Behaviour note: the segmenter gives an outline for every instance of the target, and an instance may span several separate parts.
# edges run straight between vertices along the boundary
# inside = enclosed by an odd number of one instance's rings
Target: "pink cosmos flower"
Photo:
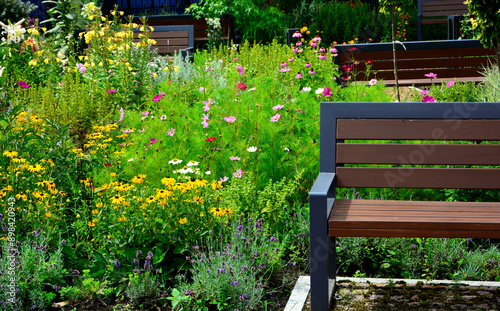
[[[372,79],[369,81],[369,85],[373,86],[377,84],[378,80],[377,82],[377,79]]]
[[[437,78],[437,74],[430,72],[430,73],[423,75],[426,77],[427,77],[431,79],[435,79]]]
[[[347,51],[354,51],[358,49],[355,47],[351,48],[346,48]]]
[[[144,116],[148,116],[149,114],[149,113],[147,110],[146,112],[142,112],[143,117]]]
[[[225,177],[218,179],[222,182],[226,182],[229,178],[227,176],[223,176]]]
[[[209,124],[207,121],[208,120],[204,120],[200,123],[203,125],[203,128],[208,128]]]
[[[202,87],[200,87],[199,90],[200,93],[204,92],[205,90],[206,92],[206,88]]]
[[[121,107],[120,112],[120,117],[119,121],[120,123],[123,119],[124,115],[124,111],[123,107]]]
[[[451,81],[446,84],[447,87],[451,87],[454,86],[455,82],[453,81]]]
[[[237,58],[234,58],[233,61],[236,62],[237,60]]]
[[[172,137],[173,137],[175,133],[175,129],[174,128],[170,128],[167,132],[168,135]]]
[[[426,95],[430,92],[428,90],[424,90],[419,94],[424,95]]]
[[[203,114],[203,118],[201,118],[205,121],[208,121],[209,117],[209,114]]]
[[[238,157],[232,156],[231,155],[230,160],[235,161],[240,161],[240,158]]]
[[[240,75],[243,75],[244,73],[243,67],[240,65],[239,64],[236,68]]]
[[[134,131],[132,130],[122,130],[122,133],[131,133]]]
[[[228,123],[232,123],[236,121],[236,118],[234,116],[230,116],[228,117],[224,117],[224,120]]]
[[[204,140],[208,142],[209,142],[217,140],[216,139],[215,135],[214,137],[209,137]]]
[[[426,95],[426,96],[423,97],[422,102],[435,102],[435,99],[431,96]]]
[[[31,86],[26,83],[27,82],[22,81],[19,81],[18,84],[20,86],[23,88],[27,88],[26,89],[30,87]]]
[[[237,171],[233,173],[233,176],[237,178],[242,178],[243,171],[241,170],[243,169],[238,169]]]
[[[209,98],[208,102],[204,101],[204,105],[205,105],[203,108],[204,111],[206,112],[210,110],[210,105],[211,107],[212,102],[211,98]]]
[[[285,107],[283,106],[285,105],[281,105],[279,104],[271,108],[274,110],[279,110]]]
[[[302,78],[304,76],[299,72],[298,72],[295,78],[298,79]]]
[[[116,93],[117,91],[117,90],[115,87],[114,89],[108,90],[106,91],[109,93]]]
[[[158,141],[154,138],[151,138],[149,143],[146,144],[148,145],[152,145],[156,143]]]
[[[283,68],[278,71],[283,73],[286,72],[287,72],[291,70],[290,68]]]
[[[324,87],[323,94],[325,97],[330,97],[332,96],[332,92],[330,88],[329,87],[326,87],[325,89]]]
[[[145,130],[144,128],[142,129],[137,130],[137,132],[141,133],[146,131]]]
[[[272,122],[278,122],[281,117],[281,115],[279,114],[277,114],[275,115],[270,118],[271,123]]]

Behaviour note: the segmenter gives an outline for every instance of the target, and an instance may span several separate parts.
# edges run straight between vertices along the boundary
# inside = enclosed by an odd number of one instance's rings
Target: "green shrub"
[[[0,21],[6,24],[10,21],[10,22],[15,23],[23,19],[27,19],[32,11],[38,7],[29,1],[24,2],[21,0],[0,0]]]

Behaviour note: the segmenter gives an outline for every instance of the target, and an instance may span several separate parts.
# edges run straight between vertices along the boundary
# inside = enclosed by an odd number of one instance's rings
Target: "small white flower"
[[[196,166],[200,163],[193,160],[192,160],[190,161],[186,164],[188,167],[192,166]]]
[[[165,120],[167,117],[166,115],[162,115],[160,118],[161,121]]]
[[[252,146],[248,148],[247,147],[247,151],[252,153],[257,151],[257,147],[256,146]]]
[[[311,91],[311,87],[303,87],[302,91],[305,92],[310,92]]]
[[[182,160],[175,158],[171,160],[167,163],[175,165],[178,164],[182,163]]]
[[[131,158],[127,161],[130,162],[134,161],[134,158]]]
[[[206,170],[205,175],[210,175],[211,173],[211,171],[207,171]]]
[[[1,67],[0,65],[0,77],[1,77],[5,68],[6,67]]]
[[[290,151],[288,147],[286,147],[283,149],[287,152],[291,152]]]
[[[320,95],[322,95],[324,90],[324,88],[318,88],[315,92],[315,94]]]

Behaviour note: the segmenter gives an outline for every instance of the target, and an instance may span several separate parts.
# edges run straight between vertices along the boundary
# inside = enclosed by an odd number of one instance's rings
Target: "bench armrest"
[[[335,173],[320,173],[314,183],[309,195],[311,214],[316,214],[316,209],[326,209],[326,214],[324,214],[325,220],[327,219],[331,211],[333,204],[335,196],[335,189],[334,185],[335,177]]]
[[[187,56],[191,62],[193,60],[194,48],[192,47],[188,47],[190,48],[182,49],[180,50],[182,58],[185,59]]]

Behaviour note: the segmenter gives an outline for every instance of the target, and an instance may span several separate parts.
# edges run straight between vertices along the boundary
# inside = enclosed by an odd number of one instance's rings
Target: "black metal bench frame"
[[[468,13],[468,9],[466,5],[464,5],[462,0],[419,0],[418,3],[417,26],[417,37],[420,42],[422,39],[422,24],[441,24],[448,23],[448,40],[453,40],[458,39],[459,22],[463,15]],[[431,19],[424,19],[424,17],[434,17]],[[429,6],[430,2],[433,4]]]
[[[500,103],[345,103],[321,103],[320,122],[320,163],[319,174],[310,192],[310,263],[311,285],[311,311],[324,311],[329,310],[335,286],[336,269],[335,260],[335,238],[330,234],[334,229],[331,225],[332,210],[336,201],[335,193],[337,187],[345,187],[345,179],[341,182],[340,177],[338,168],[345,169],[342,164],[338,164],[337,158],[338,128],[340,121],[350,121],[381,119],[375,121],[399,123],[406,121],[410,123],[414,120],[437,121],[449,128],[453,129],[458,128],[460,133],[450,131],[453,135],[440,138],[443,139],[471,132],[467,126],[468,119],[480,120],[481,126],[476,128],[476,132],[485,133],[489,140],[500,140]],[[492,231],[474,234],[475,230],[472,226],[477,225],[477,220],[464,220],[472,223],[471,228],[465,229],[455,227],[446,232],[446,237],[481,237],[492,235],[491,238],[500,238],[500,219],[496,210],[500,210],[500,204],[493,203],[495,210],[495,219],[490,221],[489,226]],[[480,179],[477,184],[482,187],[489,183],[493,183],[492,188],[500,190],[500,169],[486,169],[488,175],[485,181]],[[390,233],[373,234],[364,236],[389,236],[410,237],[418,235],[414,229],[399,228]],[[488,160],[498,164],[500,157],[499,145],[488,145],[494,147],[493,153]],[[443,231],[434,234],[432,230],[426,230],[425,236],[440,238]],[[465,182],[477,188],[476,182],[466,178]],[[385,231],[393,229],[393,224],[383,224]],[[422,174],[415,174],[409,179],[415,181]],[[383,185],[382,181],[379,188],[402,188]],[[486,123],[493,124],[494,129],[482,126]],[[361,236],[344,234],[338,236]],[[379,186],[367,186],[372,189]],[[469,203],[475,206],[481,203]],[[424,188],[440,188],[430,186]],[[475,146],[489,146],[487,145],[471,145]],[[437,132],[442,129],[436,127]]]

